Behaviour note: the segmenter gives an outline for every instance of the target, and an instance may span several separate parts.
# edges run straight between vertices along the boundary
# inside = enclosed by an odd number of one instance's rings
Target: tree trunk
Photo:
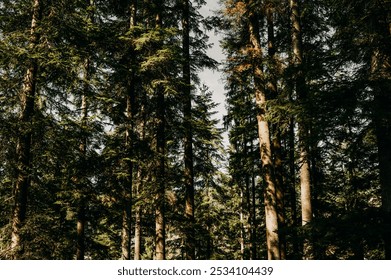
[[[77,216],[77,237],[76,260],[84,260],[85,256],[85,238],[87,203],[87,176],[86,172],[87,164],[87,149],[88,137],[85,133],[79,147],[79,151],[81,156],[82,168],[80,171],[80,175],[77,179],[78,191],[80,195],[80,199],[78,203]],[[91,72],[91,60],[89,56],[85,61],[84,68],[84,91],[82,96],[81,111],[81,123],[82,131],[86,130],[88,126],[88,100],[89,84]],[[94,23],[94,14],[92,8],[89,11],[89,20]],[[95,7],[95,0],[86,0],[88,7]]]
[[[292,234],[292,246],[293,248],[292,259],[300,259],[300,246],[298,240],[297,232],[298,224],[298,220],[296,196],[296,182],[295,159],[295,135],[294,128],[295,122],[292,116],[290,120],[289,131],[289,163],[290,191],[290,198],[291,218],[291,225],[293,229]]]
[[[300,172],[301,206],[302,208],[302,225],[304,226],[312,221],[311,187],[311,182],[308,142],[309,135],[307,126],[303,116],[298,119],[299,132]],[[295,67],[295,87],[298,100],[301,106],[304,106],[307,98],[306,93],[305,79],[303,69],[302,33],[301,29],[299,9],[297,0],[290,0],[291,15],[292,33],[293,66]],[[305,240],[303,248],[303,258],[308,259],[312,258],[312,246],[308,240]]]
[[[80,198],[78,202],[77,217],[77,237],[76,260],[83,260],[85,256],[85,238],[86,216],[86,179],[85,169],[86,165],[87,139],[86,134],[80,144],[79,151],[81,156],[82,168],[80,176],[77,180],[78,187],[78,191],[80,195]],[[87,96],[86,96],[88,88],[89,72],[89,61],[87,58],[85,68],[85,79],[86,83],[84,87],[84,93],[82,97],[81,112],[81,121],[82,131],[86,128],[87,124],[88,112]]]
[[[155,254],[157,260],[165,260],[165,119],[164,121],[165,115],[165,101],[163,89],[159,88],[158,91],[158,111],[159,119],[157,135],[157,152],[159,157],[158,162],[157,173],[158,171],[157,181],[158,187],[156,199],[156,208],[155,215],[156,227]]]
[[[137,175],[135,192],[135,196],[136,201],[140,201],[136,204],[135,211],[135,221],[134,240],[135,238],[134,245],[134,260],[141,260],[142,238],[142,231],[141,224],[142,212],[140,204],[142,190],[143,186],[143,182],[147,181],[146,175],[143,169],[144,167],[139,163],[137,170]],[[144,141],[145,137],[146,115],[145,109],[142,105],[140,109],[141,118],[141,122],[139,127],[140,137],[140,142]],[[139,103],[143,103],[142,101]]]
[[[165,255],[165,101],[164,90],[160,84],[157,89],[157,115],[158,119],[157,128],[157,152],[158,156],[157,173],[157,189],[156,198],[155,221],[155,259],[160,260],[164,260],[166,256]],[[160,9],[161,3],[157,3],[156,26],[157,30],[160,30],[162,27],[161,8]]]
[[[261,67],[262,63],[262,51],[260,41],[258,17],[249,10],[249,27],[250,43],[252,48],[254,65],[253,64],[254,74],[255,95],[258,112],[257,116],[259,140],[261,159],[263,171],[263,176],[266,186],[264,195],[265,203],[266,231],[268,260],[276,259],[280,259],[278,228],[278,220],[276,200],[276,194],[274,173],[274,169],[272,160],[272,156],[270,136],[269,125],[266,119],[267,108],[266,105],[266,95],[263,83],[264,78],[264,74]]]
[[[76,259],[78,260],[84,260],[85,256],[85,234],[86,214],[86,210],[85,199],[83,196],[79,202],[78,201],[79,205],[77,211],[77,238]]]
[[[183,52],[183,103],[184,125],[185,134],[184,145],[184,156],[185,170],[184,174],[185,192],[185,216],[186,220],[185,231],[185,245],[186,259],[190,260],[195,259],[194,212],[194,182],[193,159],[193,138],[192,127],[191,84],[190,55],[190,20],[189,11],[190,5],[189,0],[182,0],[182,16],[183,40],[182,44]]]
[[[141,210],[140,206],[136,206],[135,213],[135,219],[134,240],[135,238],[134,245],[134,260],[141,260],[141,216]],[[137,194],[138,196],[139,192],[137,189]]]
[[[128,92],[126,98],[126,113],[125,111],[126,119],[125,142],[126,155],[127,159],[125,164],[126,168],[125,174],[127,174],[124,184],[123,195],[122,227],[121,240],[122,259],[127,260],[131,259],[131,236],[132,199],[133,177],[133,148],[134,120],[133,122],[135,106],[135,77],[134,60],[135,54],[133,46],[131,45],[129,50],[130,64],[128,67],[130,68],[130,74],[128,86]],[[129,30],[136,26],[137,0],[131,0],[129,10],[130,14],[129,25]]]
[[[257,233],[256,212],[256,189],[255,178],[255,174],[254,171],[251,177],[251,202],[252,200],[251,207],[251,258],[252,260],[256,260],[258,256],[257,253],[257,241],[256,243],[257,237]]]
[[[284,185],[283,176],[283,169],[282,152],[280,134],[278,127],[277,129],[272,143],[273,147],[274,159],[275,172],[276,184],[276,198],[278,217],[278,223],[280,234],[279,232],[280,246],[280,253],[281,259],[286,259],[286,242],[284,230],[285,228],[285,201],[283,183]]]
[[[240,196],[241,200],[240,205],[240,244],[240,252],[241,260],[244,260],[245,258],[245,228],[244,209],[244,200],[243,195],[244,197],[243,190],[243,189],[240,185]]]
[[[391,86],[390,70],[391,58],[379,49],[374,51],[372,58],[371,69],[371,81],[373,84],[375,97],[374,98],[373,115],[377,140],[379,162],[380,182],[382,193],[382,205],[384,228],[383,236],[385,248],[385,259],[391,259],[391,150],[390,146],[391,140],[391,94],[390,96]]]
[[[125,142],[126,158],[125,167],[126,179],[124,180],[123,193],[123,201],[122,222],[121,245],[122,255],[122,259],[127,260],[131,260],[131,225],[132,203],[133,174],[133,164],[132,160],[133,154],[133,112],[134,98],[134,90],[133,79],[131,79],[129,87],[128,95],[126,100],[127,104],[126,109],[126,121]]]
[[[286,259],[286,245],[284,233],[281,230],[285,228],[284,202],[283,171],[282,160],[281,133],[277,123],[273,127],[273,133],[272,150],[274,157],[274,162],[276,194],[276,198],[278,218],[278,226],[280,231],[279,236],[280,244],[280,255],[281,259]],[[272,3],[269,3],[267,7],[266,12],[268,31],[268,51],[269,61],[268,65],[269,69],[269,78],[267,86],[271,99],[278,99],[277,80],[277,64],[275,56],[276,52],[275,45],[273,10],[274,8]]]
[[[142,214],[141,207],[138,202],[135,207],[135,216],[134,237],[134,260],[141,260],[142,237],[142,233],[141,222]],[[143,180],[144,182],[143,174],[142,169],[141,171],[142,166],[138,166],[137,173],[136,185],[135,190],[135,201],[140,200],[142,184]],[[143,124],[141,130],[143,131]],[[144,134],[144,132],[141,133]]]
[[[38,70],[38,63],[36,58],[32,58],[28,63],[29,65],[25,75],[22,89],[20,93],[20,102],[21,112],[19,117],[20,131],[17,141],[16,151],[17,161],[16,180],[13,191],[14,197],[14,205],[12,221],[11,240],[11,250],[12,258],[17,259],[21,258],[23,254],[22,228],[26,218],[27,200],[27,194],[31,184],[31,154],[32,136],[33,132],[32,123],[34,113],[36,89]],[[41,4],[39,0],[34,0],[32,18],[30,29],[30,40],[28,50],[35,50],[39,40],[39,35],[37,31],[41,14]]]

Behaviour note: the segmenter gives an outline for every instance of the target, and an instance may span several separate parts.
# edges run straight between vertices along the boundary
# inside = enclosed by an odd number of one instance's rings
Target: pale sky
[[[225,100],[223,83],[221,73],[220,71],[213,71],[208,69],[198,74],[202,83],[208,86],[213,93],[213,100],[220,105],[215,109],[219,112],[215,117],[220,119],[220,126],[222,126],[222,118],[226,113],[224,101]],[[224,58],[220,45],[219,41],[222,35],[217,32],[211,31],[213,32],[207,32],[210,38],[210,42],[213,43],[213,47],[208,50],[207,54],[218,62],[220,63]],[[219,5],[218,0],[207,0],[207,5],[203,6],[200,12],[202,15],[207,16],[212,15],[214,10],[215,11],[219,9]]]

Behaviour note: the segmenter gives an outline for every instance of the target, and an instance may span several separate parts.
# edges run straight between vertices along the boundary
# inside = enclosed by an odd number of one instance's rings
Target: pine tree
[[[302,217],[302,225],[304,226],[312,220],[311,186],[310,163],[308,143],[308,126],[303,116],[301,116],[299,120],[299,127],[300,165],[300,177],[301,195]],[[300,14],[298,1],[294,0],[290,0],[292,31],[292,59],[295,70],[294,79],[296,93],[298,101],[302,104],[306,104],[307,100],[307,97],[303,64],[302,35],[300,19]],[[311,258],[311,246],[307,241],[304,245],[304,258]]]
[[[32,129],[33,131],[32,122],[34,113],[38,73],[38,63],[36,58],[34,58],[33,53],[36,49],[40,39],[40,35],[37,31],[42,14],[42,8],[39,0],[33,1],[33,9],[30,29],[29,50],[31,56],[25,76],[22,88],[20,94],[20,104],[21,110],[19,119],[20,127],[19,135],[16,146],[17,168],[16,180],[14,188],[14,201],[15,201],[12,220],[12,239],[11,247],[13,258],[18,259],[23,253],[23,239],[21,231],[26,218],[27,198],[27,193],[31,185],[31,161]]]
[[[184,146],[184,157],[185,169],[184,176],[186,193],[185,202],[185,215],[187,220],[186,223],[186,239],[185,243],[186,251],[186,259],[195,259],[194,236],[194,182],[193,159],[193,140],[191,119],[192,119],[191,113],[192,109],[191,102],[191,81],[190,58],[190,2],[187,0],[183,0],[181,4],[182,8],[182,19],[183,37],[182,41],[183,61],[183,104],[184,126],[185,133]]]

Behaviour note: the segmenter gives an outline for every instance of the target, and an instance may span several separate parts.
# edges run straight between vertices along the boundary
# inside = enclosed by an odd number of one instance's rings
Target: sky
[[[224,87],[221,72],[217,70],[204,69],[199,75],[201,82],[209,87],[209,88],[213,93],[213,98],[214,102],[218,103],[219,105],[216,109],[218,112],[215,117],[220,119],[220,126],[223,126],[222,119],[226,113],[224,101],[225,100],[224,91]],[[216,61],[220,63],[224,60],[224,56],[219,42],[222,34],[220,34],[216,31],[209,31],[208,35],[210,39],[209,43],[213,43],[213,47],[208,50],[207,54]],[[213,15],[213,11],[219,10],[219,5],[218,0],[206,0],[207,4],[201,8],[200,13],[204,16],[208,16]]]

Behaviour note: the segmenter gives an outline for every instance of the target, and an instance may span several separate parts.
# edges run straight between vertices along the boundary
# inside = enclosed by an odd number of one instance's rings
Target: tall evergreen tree
[[[193,159],[193,141],[191,115],[192,110],[191,85],[190,50],[190,1],[186,0],[182,0],[182,19],[183,37],[182,41],[183,61],[183,104],[184,126],[185,133],[184,146],[184,157],[185,169],[184,176],[186,192],[185,202],[185,215],[187,220],[186,224],[186,239],[185,243],[186,251],[186,259],[195,259],[194,236],[194,182]]]
[[[311,188],[310,159],[308,141],[309,136],[308,134],[309,128],[305,116],[300,116],[299,121],[299,135],[300,157],[299,163],[300,165],[300,177],[301,195],[302,217],[302,225],[305,225],[311,222],[312,218]],[[295,70],[294,77],[294,81],[297,98],[301,105],[304,107],[307,102],[307,98],[305,76],[303,65],[302,34],[302,30],[300,20],[300,13],[298,1],[294,0],[290,0],[292,31],[292,59]],[[307,241],[304,245],[304,258],[311,258],[311,246]]]
[[[30,34],[28,51],[30,56],[27,70],[25,75],[23,85],[20,94],[20,115],[19,119],[20,127],[19,135],[16,146],[17,165],[17,171],[14,189],[14,206],[12,222],[12,239],[11,247],[13,258],[19,258],[23,253],[23,239],[21,231],[26,218],[27,198],[27,194],[31,185],[31,152],[33,128],[33,120],[37,87],[38,73],[38,67],[39,63],[35,57],[34,53],[37,49],[37,45],[39,44],[40,36],[38,29],[42,15],[42,7],[39,0],[35,0],[32,4],[32,17],[30,29]]]

